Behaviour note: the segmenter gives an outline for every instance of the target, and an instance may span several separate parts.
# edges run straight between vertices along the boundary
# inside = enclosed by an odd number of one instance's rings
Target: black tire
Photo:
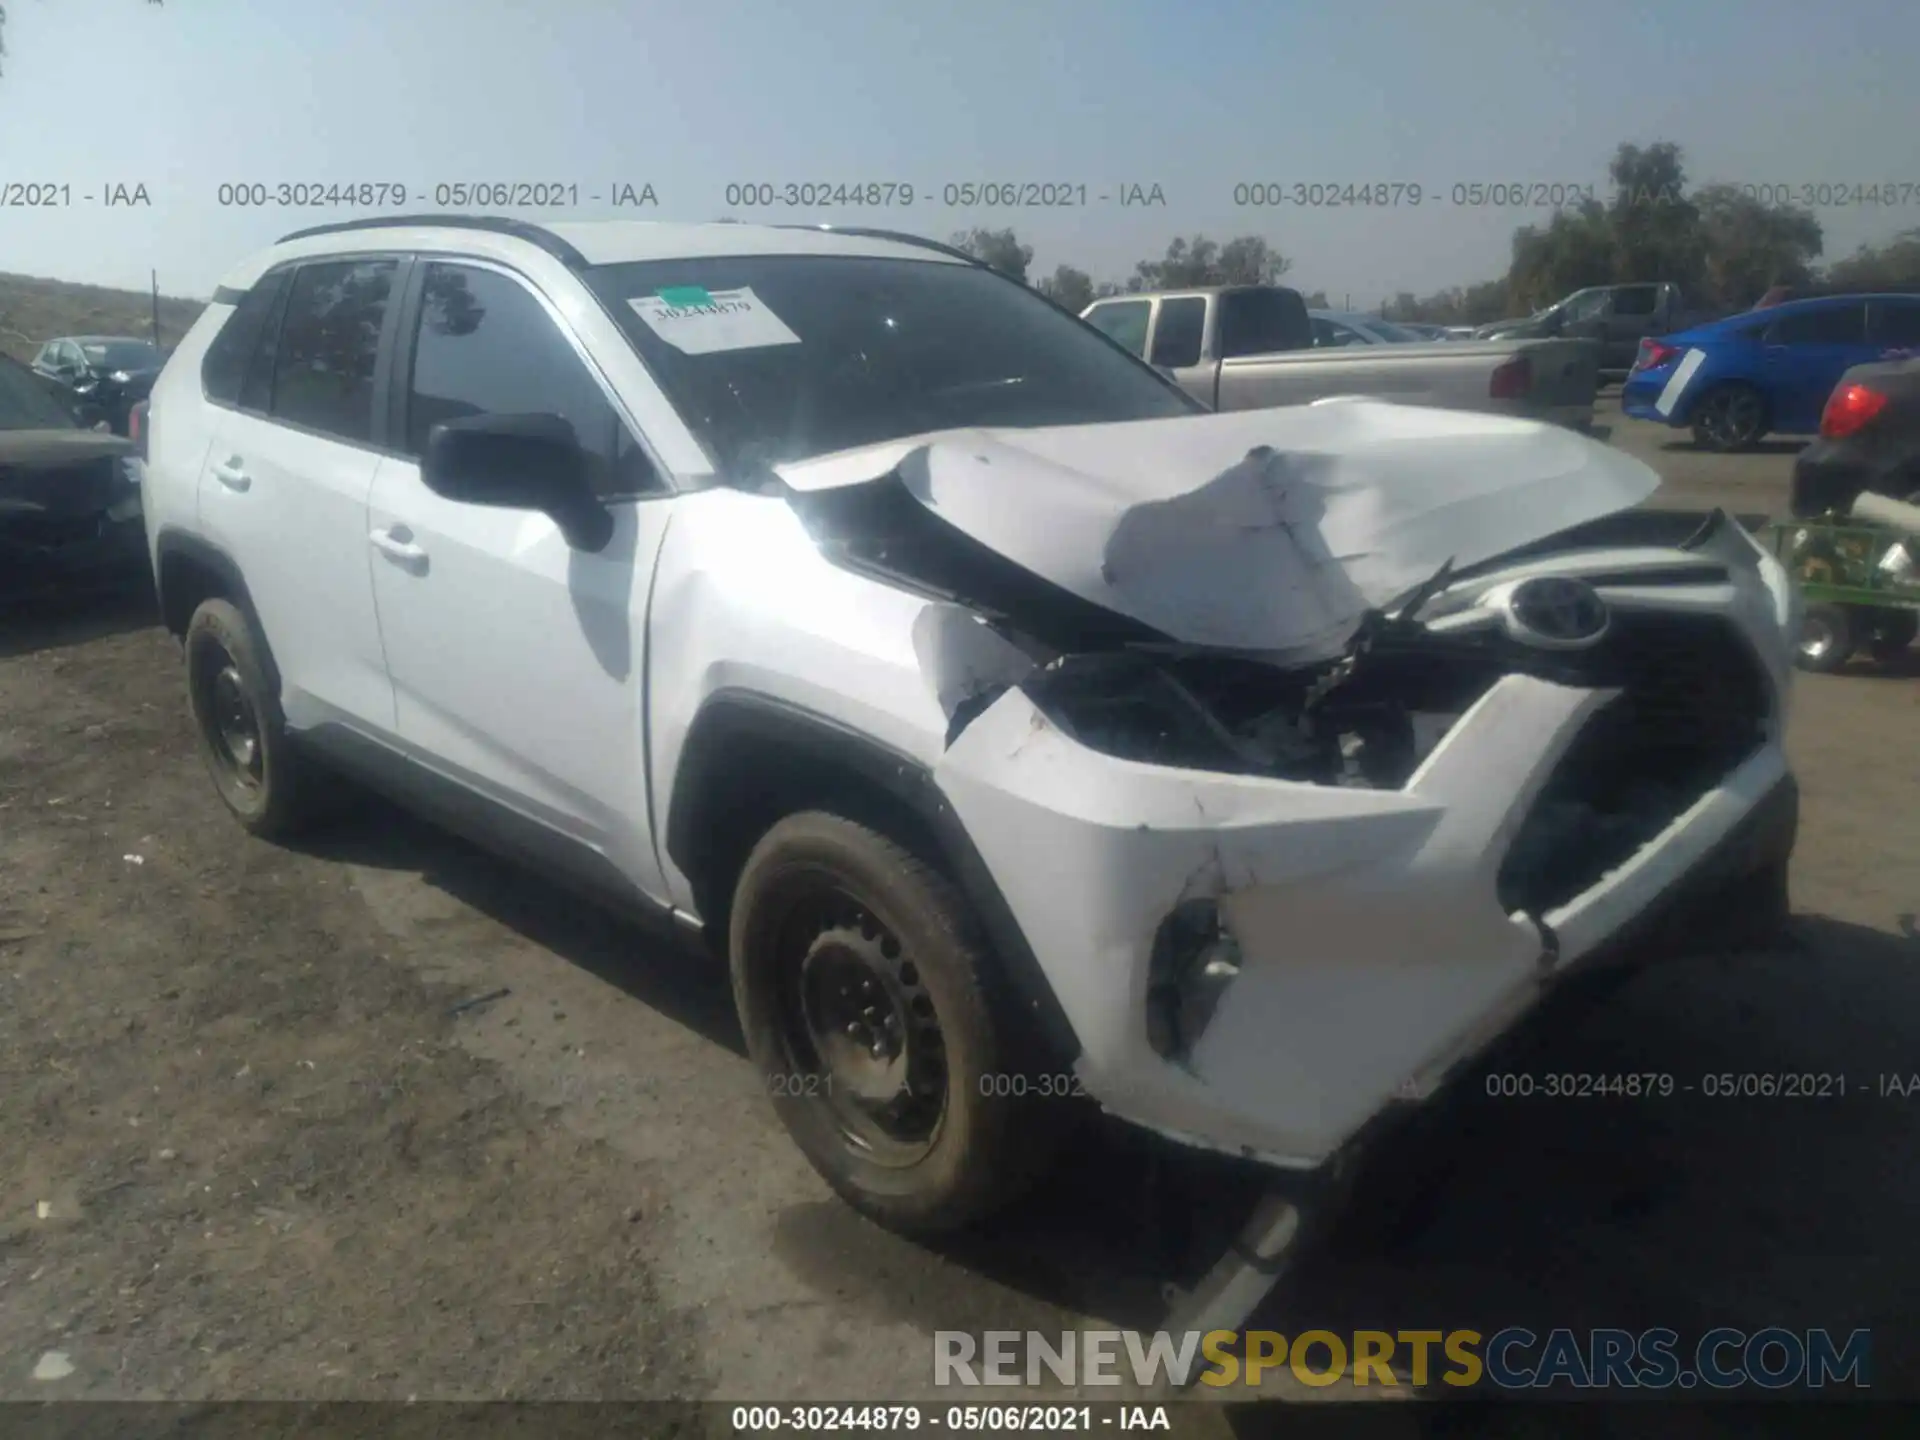
[[[1738,382],[1726,382],[1712,387],[1696,402],[1692,412],[1692,435],[1697,446],[1718,453],[1732,453],[1750,448],[1768,432],[1770,421],[1764,397],[1754,387]]]
[[[1866,648],[1873,659],[1881,663],[1891,663],[1903,657],[1920,632],[1920,611],[1886,609],[1874,613],[1867,627]]]
[[[189,701],[199,748],[222,802],[249,832],[267,839],[292,835],[332,807],[321,801],[322,787],[311,760],[296,748],[286,731],[278,694],[269,680],[262,647],[244,614],[227,600],[213,599],[203,602],[192,615],[183,643]]]
[[[1813,673],[1830,673],[1839,669],[1853,653],[1857,638],[1857,627],[1847,606],[1819,604],[1807,607],[1803,620],[1802,633],[1796,649],[1796,661],[1800,668]]]
[[[1044,1143],[1022,1123],[1044,1105],[993,1093],[1000,1081],[1018,1071],[996,1014],[986,953],[960,894],[943,876],[882,834],[839,816],[810,811],[781,820],[757,844],[739,877],[732,906],[729,949],[734,995],[748,1048],[783,1122],[812,1165],[849,1204],[889,1228],[907,1234],[937,1234],[967,1228],[1014,1198],[1033,1178]],[[840,1023],[865,994],[879,997],[842,1034]]]

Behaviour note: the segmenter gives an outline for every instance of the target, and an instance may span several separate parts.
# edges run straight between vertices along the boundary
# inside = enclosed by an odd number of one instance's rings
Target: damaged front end
[[[1052,512],[1050,535],[1022,534],[1019,518],[954,498],[965,467],[1016,469],[1015,448],[1043,455],[1021,478],[1038,487],[1059,479],[1063,440],[971,436],[914,450],[867,484],[798,485],[791,497],[829,556],[927,595],[914,649],[950,723],[936,778],[1000,885],[1076,1034],[1082,1083],[1114,1113],[1187,1141],[1289,1167],[1318,1167],[1394,1101],[1421,1095],[1515,1020],[1558,975],[1600,959],[1730,853],[1741,876],[1783,866],[1793,837],[1782,735],[1792,592],[1763,548],[1719,515],[1687,539],[1638,542],[1620,499],[1642,481],[1609,451],[1586,476],[1564,446],[1602,447],[1524,427],[1352,413],[1393,408],[1357,405],[1310,450],[1261,441],[1208,477],[1167,478],[1156,495],[1090,485],[1026,508]],[[1500,487],[1479,473],[1447,488],[1476,458],[1521,472],[1503,519]],[[1231,438],[1285,438],[1293,417],[1254,413]],[[1408,449],[1409,423],[1440,432],[1425,462]],[[1098,441],[1079,454],[1077,479],[1100,468]],[[1539,499],[1547,475],[1566,488],[1557,508]],[[1756,817],[1786,815],[1755,839]]]
[[[124,466],[131,447],[124,439],[100,432],[0,430],[0,586],[8,591],[117,568],[137,573],[144,563],[145,541],[140,492]]]

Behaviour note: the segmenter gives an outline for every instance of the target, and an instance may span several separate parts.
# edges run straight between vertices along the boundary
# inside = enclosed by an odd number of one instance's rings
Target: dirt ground
[[[224,815],[190,747],[176,650],[140,599],[39,605],[0,618],[0,1398],[931,1398],[931,1332],[1155,1323],[1166,1217],[1146,1190],[1147,1150],[1099,1131],[1057,1185],[985,1236],[936,1252],[875,1231],[834,1200],[785,1139],[743,1058],[720,973],[377,803],[298,850],[252,842]],[[1469,1100],[1444,1150],[1451,1163],[1413,1189],[1360,1196],[1399,1218],[1316,1250],[1256,1322],[1284,1330],[1628,1326],[1872,1329],[1874,1391],[1920,1394],[1920,1100],[1881,1095],[1882,1077],[1920,1073],[1920,777],[1909,746],[1920,711],[1920,664],[1802,681],[1791,744],[1805,791],[1793,949],[1761,956],[1705,956],[1643,975],[1599,1009],[1556,1021],[1536,1037],[1540,1071],[1813,1072],[1845,1075],[1845,1099]],[[1679,502],[1773,509],[1791,452],[1724,460],[1667,450],[1665,436],[1628,430],[1614,438],[1664,469]]]

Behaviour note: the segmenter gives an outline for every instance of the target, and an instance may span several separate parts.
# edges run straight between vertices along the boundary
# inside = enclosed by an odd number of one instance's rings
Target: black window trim
[[[603,504],[662,499],[688,490],[671,471],[587,346],[550,296],[530,277],[506,262],[456,251],[415,251],[412,257],[415,262],[399,307],[405,324],[394,339],[391,374],[386,392],[387,432],[397,448],[386,452],[417,467],[418,457],[406,452],[409,397],[427,267],[433,264],[459,265],[490,271],[518,284],[532,296],[579,359],[625,429],[644,454],[657,481],[654,489],[615,492],[598,497]]]
[[[270,320],[256,339],[256,347],[272,333],[277,346],[297,271],[308,266],[361,263],[368,261],[391,261],[397,266],[377,345],[373,382],[372,436],[364,442],[289,420],[272,412],[271,397],[266,411],[208,397],[201,382],[204,403],[304,436],[388,458],[408,458],[390,446],[387,425],[389,407],[380,403],[390,379],[395,332],[401,306],[399,301],[411,279],[414,258],[405,252],[377,251],[343,251],[288,259],[270,266],[253,283],[248,293],[271,277],[286,273],[290,277]],[[242,370],[242,392],[252,360],[251,354]]]

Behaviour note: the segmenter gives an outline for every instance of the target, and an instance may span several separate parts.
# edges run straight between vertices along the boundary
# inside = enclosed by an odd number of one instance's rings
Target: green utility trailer
[[[1805,616],[1797,659],[1802,669],[1820,673],[1835,671],[1861,650],[1886,664],[1904,655],[1920,631],[1920,544],[1895,530],[1852,520],[1820,519],[1775,523],[1767,532],[1776,555],[1803,592]]]

